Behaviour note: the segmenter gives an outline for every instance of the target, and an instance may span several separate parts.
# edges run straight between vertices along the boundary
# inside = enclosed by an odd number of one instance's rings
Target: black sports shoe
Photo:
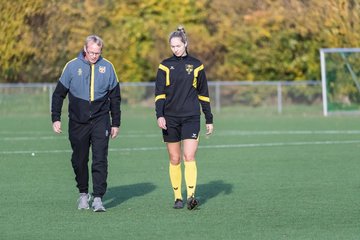
[[[199,201],[194,197],[193,196],[187,199],[187,207],[189,210],[193,210],[194,209],[199,205]]]
[[[179,199],[176,199],[173,207],[175,209],[179,209],[183,208],[183,200]]]

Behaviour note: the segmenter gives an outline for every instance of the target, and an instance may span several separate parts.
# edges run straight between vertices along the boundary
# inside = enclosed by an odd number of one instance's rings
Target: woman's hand
[[[213,124],[206,124],[206,135],[209,136],[213,133],[214,128]]]
[[[164,117],[159,117],[157,120],[157,121],[159,128],[166,130],[167,129],[166,125],[166,121]]]

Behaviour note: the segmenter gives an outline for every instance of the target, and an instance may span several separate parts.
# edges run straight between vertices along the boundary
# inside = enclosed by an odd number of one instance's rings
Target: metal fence
[[[255,82],[245,81],[209,81],[209,88],[212,108],[217,112],[221,112],[223,108],[232,107],[257,108],[269,109],[280,114],[287,108],[298,106],[303,106],[319,108],[320,113],[322,110],[322,93],[320,81],[259,81]],[[0,112],[27,111],[49,111],[51,103],[51,97],[56,85],[55,83],[30,83],[28,84],[0,84]],[[154,82],[138,82],[136,83],[121,83],[122,104],[131,106],[154,107]]]

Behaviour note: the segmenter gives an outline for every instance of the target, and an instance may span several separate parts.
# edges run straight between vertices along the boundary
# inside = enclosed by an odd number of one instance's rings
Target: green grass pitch
[[[289,113],[280,115],[257,112],[245,112],[241,109],[223,109],[221,113],[215,113],[215,132],[209,139],[205,139],[205,130],[203,125],[197,158],[198,170],[197,196],[201,199],[199,209],[194,211],[172,209],[173,195],[168,174],[168,162],[167,155],[152,109],[136,109],[124,107],[120,136],[110,142],[108,191],[104,198],[107,213],[94,213],[90,210],[78,211],[76,202],[78,195],[70,162],[70,147],[67,137],[67,121],[64,113],[63,134],[55,135],[51,129],[49,114],[1,114],[0,119],[0,239],[6,240],[29,239],[45,240],[64,239],[257,239],[358,239],[360,235],[360,163],[359,159],[360,127],[358,116],[335,116],[326,118],[318,114]]]

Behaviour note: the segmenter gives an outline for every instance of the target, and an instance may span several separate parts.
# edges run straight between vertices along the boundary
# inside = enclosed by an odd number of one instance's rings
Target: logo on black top
[[[186,64],[185,67],[186,70],[189,75],[190,75],[193,70],[194,67],[192,66],[194,65]]]

